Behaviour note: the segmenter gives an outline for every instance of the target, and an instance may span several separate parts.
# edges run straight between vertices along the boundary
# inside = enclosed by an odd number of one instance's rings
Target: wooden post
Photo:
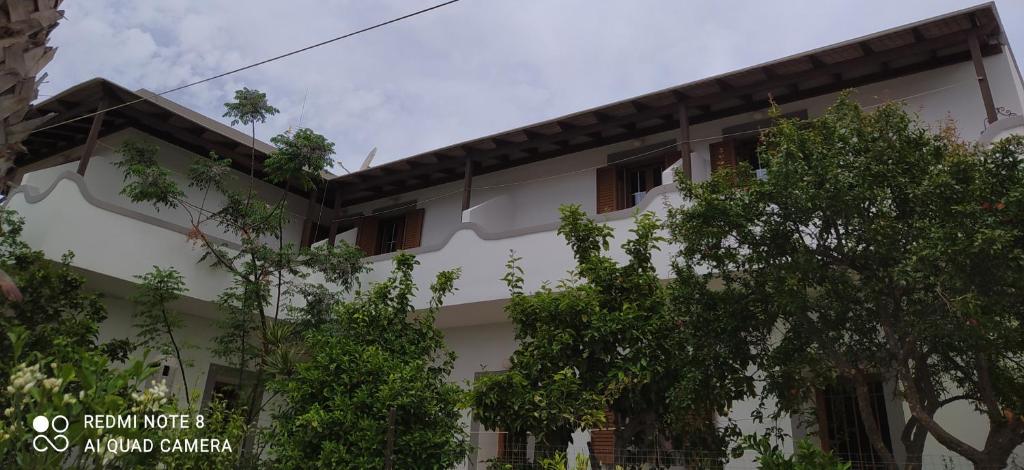
[[[464,174],[464,185],[462,207],[463,211],[470,209],[471,199],[471,194],[473,171],[473,163],[471,158],[467,155]]]
[[[998,118],[991,90],[989,85],[977,34],[970,34],[968,37],[968,44],[986,112],[988,125],[994,123]]]
[[[395,432],[396,410],[393,406],[389,410],[387,422],[387,429],[384,453],[384,470],[393,470],[393,457]]]
[[[316,204],[315,205],[319,191],[315,189],[310,191],[306,217],[303,225],[301,238],[300,241],[300,246],[307,247],[312,245],[314,220]]]
[[[98,138],[99,133],[101,128],[105,113],[104,109],[106,100],[101,97],[97,108],[97,112],[93,117],[92,122],[82,154],[80,158],[77,173],[84,176],[90,159],[94,153]]]
[[[340,185],[336,185],[336,191],[334,201],[334,205],[333,216],[329,227],[328,242],[330,246],[335,246],[336,238],[338,232],[341,214],[342,195]]]
[[[691,180],[693,179],[691,155],[690,134],[688,115],[688,110],[686,104],[681,104],[679,108],[679,149],[681,153],[683,173]]]

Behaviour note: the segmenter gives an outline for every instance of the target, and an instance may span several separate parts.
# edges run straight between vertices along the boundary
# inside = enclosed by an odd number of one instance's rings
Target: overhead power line
[[[285,58],[316,48],[336,42],[398,22],[459,2],[461,0],[449,0],[438,4],[358,30],[294,50],[234,69],[163,91],[155,94],[155,96],[161,96],[182,90],[190,87],[208,82]],[[53,124],[36,129],[32,133],[50,129],[102,113],[144,101],[148,101],[151,97],[142,97],[137,99]]]

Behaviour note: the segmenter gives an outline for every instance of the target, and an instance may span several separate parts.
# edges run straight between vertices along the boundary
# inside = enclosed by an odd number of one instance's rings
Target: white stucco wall
[[[188,186],[188,168],[196,158],[205,158],[134,129],[127,129],[100,139],[95,151],[95,155],[90,159],[85,176],[91,194],[101,200],[146,215],[153,216],[184,227],[191,227],[193,219],[185,208],[162,208],[158,210],[148,203],[133,203],[119,193],[124,186],[123,171],[113,164],[122,158],[116,150],[126,140],[146,141],[155,144],[160,148],[157,158],[160,165],[170,170],[173,179],[185,193],[188,201],[209,210],[217,210],[224,206],[225,198],[214,189],[206,194]],[[21,184],[40,190],[47,190],[62,173],[77,170],[78,162],[76,161],[25,174]],[[304,199],[289,193],[286,202],[287,210],[290,215],[285,231],[287,240],[298,242],[308,202]],[[257,179],[254,184],[256,197],[275,204],[281,197],[282,189]],[[200,225],[207,234],[238,243],[238,237],[225,231],[209,222]],[[236,190],[247,190],[249,183],[249,175],[232,169],[230,188]],[[82,151],[81,147],[69,150],[65,154],[76,154]],[[64,154],[50,157],[57,160]],[[200,214],[193,209],[195,215]]]
[[[213,339],[219,332],[214,320],[179,308],[177,312],[187,327],[176,332],[176,340],[182,348],[182,354],[185,364],[185,374],[191,395],[195,398],[194,403],[200,403],[207,379],[207,374],[212,363],[223,364],[222,360],[216,359],[210,351],[214,344]],[[136,307],[131,301],[124,298],[107,295],[103,300],[108,316],[101,326],[99,340],[103,342],[110,340],[127,338],[137,342],[137,321],[133,316]],[[186,407],[184,383],[179,371],[175,369],[167,380],[168,388],[178,397],[180,406]],[[165,357],[162,363],[177,368],[177,360],[172,357]],[[163,357],[157,351],[151,351],[146,360],[156,361]],[[144,352],[144,348],[136,351],[140,358]]]

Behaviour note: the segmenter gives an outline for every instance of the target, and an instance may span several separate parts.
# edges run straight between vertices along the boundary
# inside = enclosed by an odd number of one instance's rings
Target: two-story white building
[[[766,126],[770,99],[792,116],[814,117],[835,101],[839,91],[854,88],[854,98],[867,107],[897,99],[930,124],[954,118],[963,137],[987,143],[1011,133],[1024,132],[1024,85],[993,5],[987,4],[758,65],[416,155],[341,176],[330,176],[325,192],[288,194],[289,236],[300,243],[336,243],[341,239],[363,248],[372,269],[363,284],[386,277],[395,251],[413,252],[422,263],[414,275],[422,287],[417,303],[426,306],[426,285],[439,270],[461,266],[462,275],[437,320],[458,359],[451,380],[467,384],[483,373],[503,371],[515,346],[513,329],[502,309],[509,295],[500,279],[511,250],[521,257],[529,290],[564,277],[573,264],[570,251],[556,232],[559,205],[574,203],[614,228],[618,241],[627,239],[633,212],[638,209],[664,214],[664,202],[681,203],[671,178],[677,166],[688,179],[703,180],[718,167],[744,161],[759,169],[755,150],[758,130]],[[186,237],[192,226],[181,210],[154,210],[121,197],[122,178],[114,149],[127,138],[146,139],[160,146],[159,160],[183,180],[188,163],[213,151],[230,158],[240,175],[249,175],[251,140],[247,135],[144,90],[132,92],[106,80],[94,78],[41,102],[39,112],[57,112],[56,123],[115,105],[125,106],[31,135],[27,144],[30,153],[18,162],[17,186],[5,203],[26,218],[25,240],[56,260],[68,249],[76,253],[74,264],[89,278],[89,287],[104,292],[110,317],[103,330],[104,337],[132,336],[131,302],[137,276],[156,266],[175,266],[185,277],[189,293],[179,306],[187,317],[186,340],[201,347],[188,352],[194,364],[189,374],[207,398],[215,387],[230,387],[239,376],[207,352],[218,312],[214,301],[230,280],[226,274],[196,261],[201,252]],[[943,408],[942,417],[955,422],[958,437],[980,447],[985,435],[984,419],[966,406]],[[887,387],[877,387],[888,427],[885,431],[898,458],[902,453],[899,434],[909,412]],[[466,417],[477,450],[465,468],[484,468],[482,462],[496,455],[500,437]],[[851,397],[822,395],[826,426],[856,426]],[[858,435],[855,428],[850,433],[822,432],[822,445],[856,455],[871,454],[869,444],[838,435]],[[738,405],[733,412],[749,432],[758,429],[748,417],[754,402]],[[776,424],[795,437],[808,434],[795,418]],[[257,176],[272,147],[259,141],[255,146]],[[659,272],[667,278],[672,250],[665,249],[657,261]],[[275,200],[283,189],[260,181],[260,195]],[[951,454],[932,440],[925,455]],[[581,433],[573,449],[585,450],[588,437]],[[237,242],[228,235],[212,233],[229,244]]]

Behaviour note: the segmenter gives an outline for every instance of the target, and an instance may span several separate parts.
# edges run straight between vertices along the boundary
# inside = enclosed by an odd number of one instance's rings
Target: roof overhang
[[[690,126],[768,107],[772,101],[782,104],[971,60],[968,44],[969,36],[978,36],[983,55],[1000,54],[1006,41],[994,4],[988,3],[761,64],[415,155],[331,179],[326,199],[347,206],[462,179],[469,164],[478,175],[600,147],[679,128],[680,112],[686,112]],[[47,125],[73,120],[59,126],[34,132],[26,140],[28,153],[17,160],[19,167],[84,144],[92,120],[84,117],[96,111],[102,99],[105,107],[121,105],[106,114],[100,137],[132,126],[202,156],[212,151],[231,159],[235,168],[248,174],[251,154],[255,149],[255,175],[265,177],[262,164],[273,147],[258,140],[254,147],[246,134],[147,91],[133,92],[100,77],[71,88],[38,104],[33,114],[58,113]]]
[[[131,91],[104,78],[95,78],[74,86],[37,104],[32,111],[33,115],[57,114],[38,130],[30,134],[25,143],[27,153],[18,157],[16,165],[20,167],[29,165],[83,145],[87,139],[94,114],[101,109],[106,109],[99,132],[101,138],[129,128],[134,128],[199,155],[206,156],[211,152],[230,159],[234,169],[247,174],[253,166],[257,177],[267,179],[262,163],[274,149],[270,145],[242,132],[147,90]],[[291,185],[292,192],[306,197],[307,192],[294,190],[297,185]],[[326,179],[334,178],[334,174],[324,173]]]
[[[345,206],[463,179],[468,159],[472,162],[474,175],[492,172],[679,128],[679,115],[685,107],[690,125],[711,121],[738,114],[767,108],[771,101],[782,104],[970,60],[968,36],[978,35],[984,55],[999,54],[1005,39],[993,4],[989,3],[735,71],[668,88],[659,91],[430,151],[335,178],[333,182],[341,188]]]

